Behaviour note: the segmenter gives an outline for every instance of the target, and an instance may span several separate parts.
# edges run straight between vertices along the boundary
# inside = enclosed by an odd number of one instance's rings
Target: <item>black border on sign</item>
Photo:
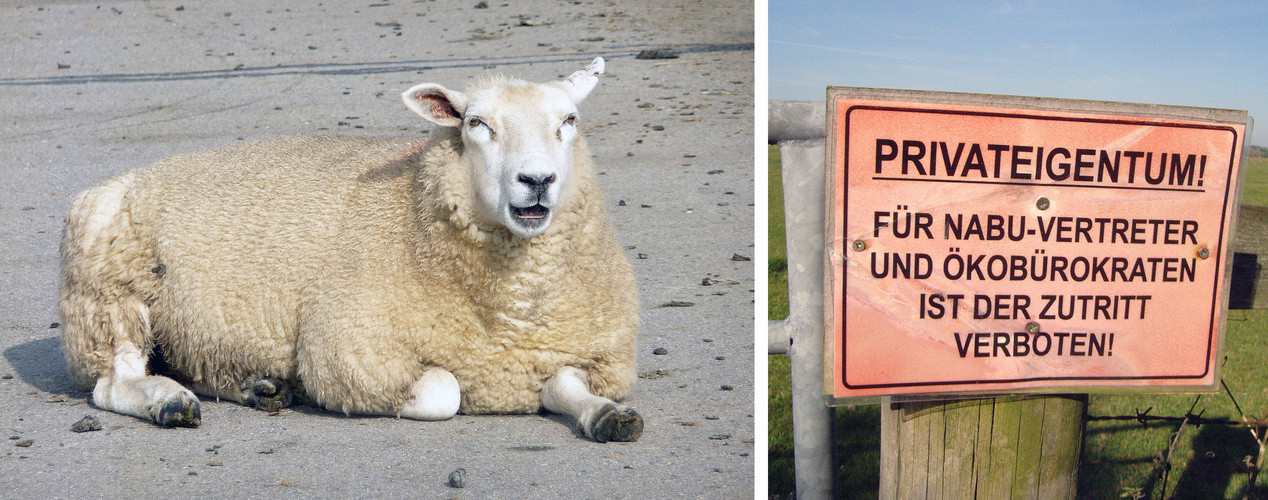
[[[853,105],[845,110],[843,144],[838,145],[843,153],[842,167],[847,180],[842,187],[843,199],[841,230],[845,234],[849,201],[848,179],[849,165],[850,113],[856,110],[865,110],[979,116],[1026,120],[1036,120],[1180,128],[1222,131],[1230,132],[1233,137],[1221,214],[1218,242],[1223,242],[1228,216],[1230,190],[1234,188],[1233,167],[1238,158],[1237,151],[1239,137],[1236,129],[1230,126],[1220,125],[1171,123],[1145,118],[1133,119],[1129,117],[1106,118],[1047,116],[1028,114],[1020,111],[1012,112],[990,112],[870,105]],[[1207,377],[1211,366],[1211,349],[1215,334],[1216,316],[1220,310],[1219,300],[1222,296],[1219,277],[1223,270],[1221,258],[1225,248],[1216,253],[1215,267],[1217,274],[1214,280],[1210,312],[1206,361],[1202,373],[1195,375],[1127,376],[1100,376],[1040,377],[1004,379],[945,381],[858,385],[851,385],[847,380],[846,328],[848,313],[846,294],[842,294],[842,314],[840,331],[842,364],[841,383],[847,389],[855,390],[906,387],[931,387],[957,385],[1019,383],[1066,380],[1079,381],[1128,380],[1195,380]],[[1090,186],[1051,184],[1055,188],[1085,188]],[[842,291],[849,276],[843,274],[841,286]],[[837,104],[851,98],[837,97]],[[840,109],[836,109],[836,115],[840,116]]]

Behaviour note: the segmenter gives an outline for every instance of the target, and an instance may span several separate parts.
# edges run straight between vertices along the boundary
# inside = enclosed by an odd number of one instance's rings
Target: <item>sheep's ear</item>
[[[591,63],[582,69],[574,73],[559,83],[568,94],[574,105],[578,104],[594,89],[598,82],[598,74],[604,73],[605,64],[602,57],[596,57]]]
[[[401,95],[407,107],[424,118],[439,125],[447,127],[456,127],[461,125],[464,112],[468,102],[467,97],[462,93],[449,90],[438,84],[425,83],[414,86]]]

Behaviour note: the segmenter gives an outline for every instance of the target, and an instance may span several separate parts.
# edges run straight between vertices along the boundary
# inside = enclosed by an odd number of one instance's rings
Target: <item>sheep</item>
[[[425,82],[402,94],[407,108],[440,127],[430,140],[410,142],[315,136],[272,139],[175,156],[113,178],[76,196],[62,236],[61,339],[72,379],[92,390],[93,405],[171,427],[197,427],[202,419],[197,393],[275,412],[297,400],[347,414],[389,415],[421,420],[444,420],[457,414],[556,412],[575,417],[580,433],[597,442],[638,440],[644,421],[635,409],[617,403],[634,385],[639,306],[633,272],[608,218],[586,141],[577,133],[577,106],[596,85],[605,65],[600,57],[562,81],[538,84],[504,77],[479,78],[461,92]]]

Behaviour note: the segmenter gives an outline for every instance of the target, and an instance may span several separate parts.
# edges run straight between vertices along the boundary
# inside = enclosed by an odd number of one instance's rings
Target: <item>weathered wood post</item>
[[[881,498],[982,499],[1024,498],[1075,498],[1087,399],[1086,395],[1067,396],[1016,397],[896,404],[882,403]]]

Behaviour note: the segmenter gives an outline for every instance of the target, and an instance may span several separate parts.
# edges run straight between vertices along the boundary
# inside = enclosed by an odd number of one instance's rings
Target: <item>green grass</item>
[[[785,238],[784,207],[780,157],[778,146],[768,146],[768,198],[769,290],[769,310],[768,315],[770,319],[785,319],[788,314],[787,264]]]
[[[1268,158],[1250,158],[1241,193],[1242,198],[1240,202],[1249,204],[1262,205],[1268,205]]]
[[[784,496],[795,489],[792,438],[790,367],[789,358],[785,355],[773,355],[768,357],[768,378],[770,382],[768,390],[769,441],[769,476],[768,483],[770,493]],[[785,319],[788,314],[787,268],[783,212],[783,190],[780,176],[781,168],[779,153],[777,146],[769,146],[768,151],[768,218],[769,258],[768,264],[769,286],[769,319]]]
[[[1089,422],[1085,431],[1079,479],[1080,494],[1088,498],[1118,498],[1133,491],[1148,492],[1150,499],[1161,495],[1164,482],[1153,474],[1155,456],[1165,452],[1178,424],[1152,424],[1146,429],[1137,422],[1099,422]],[[1173,452],[1166,488],[1167,498],[1240,498],[1250,477],[1242,460],[1258,455],[1257,445],[1246,428],[1210,424],[1186,427]],[[1268,310],[1230,311],[1226,339],[1223,378],[1248,418],[1268,416]],[[836,408],[834,423],[835,484],[838,498],[875,498],[878,490],[880,417],[877,405]],[[769,494],[785,496],[794,490],[789,362],[786,355],[769,356]],[[787,317],[787,276],[778,149],[772,146],[769,154],[770,258],[769,262],[770,318]],[[1151,415],[1184,416],[1196,399],[1194,395],[1169,394],[1165,395],[1092,395],[1088,411],[1092,415],[1131,415],[1152,407]],[[1242,203],[1268,205],[1268,158],[1253,158],[1249,163],[1242,193]],[[1202,395],[1193,411],[1207,418],[1241,419],[1227,392],[1214,395]],[[1268,498],[1268,474],[1260,474],[1251,498]]]

